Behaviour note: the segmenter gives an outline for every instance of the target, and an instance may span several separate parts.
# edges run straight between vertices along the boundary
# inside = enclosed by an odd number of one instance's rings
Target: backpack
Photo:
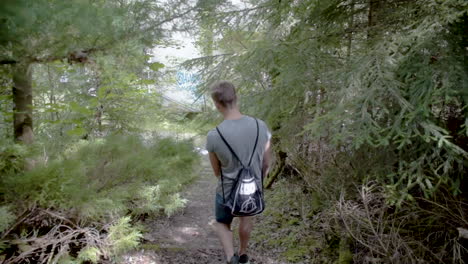
[[[221,181],[223,196],[223,202],[226,207],[228,207],[232,215],[237,216],[251,216],[259,214],[264,210],[265,205],[263,195],[263,175],[261,175],[262,189],[260,189],[257,183],[255,172],[250,166],[257,146],[259,134],[259,129],[258,120],[255,118],[257,131],[254,147],[248,164],[245,166],[228,143],[217,126],[216,129],[225,144],[236,159],[241,163],[242,167],[238,173],[236,180],[227,199],[226,198],[224,192],[224,187],[222,169],[221,172]]]

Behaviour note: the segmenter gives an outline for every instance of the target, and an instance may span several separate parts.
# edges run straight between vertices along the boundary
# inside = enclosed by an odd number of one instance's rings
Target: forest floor
[[[216,182],[209,164],[208,156],[202,156],[200,175],[194,183],[186,188],[182,193],[182,197],[188,200],[184,209],[170,217],[161,217],[157,219],[146,219],[144,224],[146,229],[144,236],[144,242],[139,249],[132,252],[124,256],[120,263],[131,264],[170,264],[185,263],[190,264],[194,263],[201,264],[213,264],[226,263],[222,248],[213,229],[214,219],[214,193],[216,186]],[[284,262],[273,259],[270,254],[251,248],[249,252],[251,263],[260,264],[280,264]],[[238,226],[238,220],[235,218],[233,226],[236,235]],[[258,223],[255,228],[262,228]],[[236,238],[235,245],[238,245],[238,239]]]

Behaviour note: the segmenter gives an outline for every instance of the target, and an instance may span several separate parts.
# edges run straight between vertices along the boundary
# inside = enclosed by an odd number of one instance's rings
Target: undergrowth
[[[454,195],[446,189],[441,188],[436,196],[429,199],[419,196],[413,201],[405,202],[398,207],[388,202],[384,186],[375,181],[370,181],[365,177],[361,177],[361,184],[356,179],[351,180],[356,172],[349,167],[347,175],[333,169],[327,168],[320,174],[315,174],[302,170],[302,175],[283,175],[265,195],[266,207],[264,214],[259,217],[259,228],[254,229],[252,236],[255,246],[292,263],[337,263],[341,264],[354,263],[465,263],[468,253],[468,220],[466,216],[468,209],[468,203],[463,197]]]
[[[327,233],[323,232],[324,227],[319,213],[327,207],[316,193],[310,192],[299,179],[290,177],[283,178],[276,183],[274,189],[265,193],[266,207],[265,212],[259,216],[258,224],[262,228],[254,228],[252,237],[254,245],[260,249],[274,254],[291,263],[349,263],[349,256],[352,255],[348,248],[340,243],[340,237],[331,232]]]
[[[31,151],[23,146],[12,144],[1,145],[0,154],[0,220],[0,260],[4,263],[95,263],[103,259],[112,259],[137,246],[142,236],[141,230],[136,223],[139,218],[151,216],[170,215],[185,205],[185,200],[180,197],[178,193],[183,186],[195,178],[193,170],[198,158],[190,141],[175,141],[169,138],[150,140],[144,140],[138,136],[110,136],[102,139],[75,142],[57,153]],[[42,149],[36,146],[31,148]]]

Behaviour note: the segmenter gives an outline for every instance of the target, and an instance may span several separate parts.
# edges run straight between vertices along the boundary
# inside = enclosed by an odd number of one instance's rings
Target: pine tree
[[[394,206],[391,210],[423,210],[416,201],[430,200],[437,204],[440,197],[448,194],[455,199],[466,199],[466,177],[468,153],[467,114],[468,97],[467,32],[468,2],[455,0],[443,1],[429,0],[409,1],[351,0],[267,1],[249,1],[244,7],[221,6],[213,16],[214,37],[217,57],[192,61],[188,63],[202,68],[205,78],[202,88],[217,79],[232,79],[240,91],[244,111],[265,118],[273,131],[273,142],[280,167],[278,171],[282,176],[295,175],[303,180],[305,188],[319,195],[323,202],[332,208],[343,196],[353,200],[357,185],[366,188],[370,183],[377,184],[384,195],[386,204]],[[419,259],[436,260],[420,248],[406,255],[408,261],[414,253]],[[235,42],[229,37],[233,32],[242,33],[243,48],[234,49]],[[409,239],[426,239],[427,233],[422,232]],[[440,252],[448,262],[457,260],[451,255]],[[434,250],[443,246],[435,242],[430,245]],[[447,237],[455,237],[451,230],[446,230]],[[389,218],[397,216],[390,212]]]
[[[151,1],[93,1],[89,0],[57,1],[41,0],[37,1],[21,0],[5,0],[0,8],[0,64],[12,65],[14,88],[13,94],[14,108],[15,139],[28,143],[32,142],[33,135],[32,110],[31,65],[35,63],[49,63],[55,61],[66,61],[70,63],[86,64],[93,60],[92,55],[100,52],[122,52],[113,50],[117,43],[129,42],[143,44],[149,47],[162,38],[162,25],[190,12],[191,8],[182,2],[173,2],[171,6],[167,6]]]

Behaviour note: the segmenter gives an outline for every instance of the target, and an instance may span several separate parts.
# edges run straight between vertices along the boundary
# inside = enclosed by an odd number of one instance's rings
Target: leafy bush
[[[27,156],[28,150],[25,146],[16,144],[12,144],[5,140],[0,140],[0,175],[8,174],[11,173],[15,173],[24,170],[25,160]]]
[[[26,260],[43,261],[44,257],[83,262],[95,262],[99,259],[117,255],[136,246],[141,236],[141,232],[133,226],[129,214],[136,217],[145,214],[157,215],[163,213],[170,215],[186,203],[178,194],[182,186],[194,178],[193,168],[198,158],[194,151],[190,141],[176,142],[170,139],[143,140],[138,136],[119,136],[115,135],[102,139],[76,142],[60,153],[50,154],[56,158],[27,171],[2,175],[2,184],[0,192],[4,201],[18,212],[22,212],[23,218],[17,218],[18,224],[6,237],[11,238],[20,234],[26,234],[19,239],[10,240],[9,259],[13,261]],[[2,231],[12,224],[11,217],[1,221]],[[2,207],[1,216],[8,216],[8,211]],[[16,244],[20,251],[11,252]],[[29,246],[35,240],[33,247]]]

